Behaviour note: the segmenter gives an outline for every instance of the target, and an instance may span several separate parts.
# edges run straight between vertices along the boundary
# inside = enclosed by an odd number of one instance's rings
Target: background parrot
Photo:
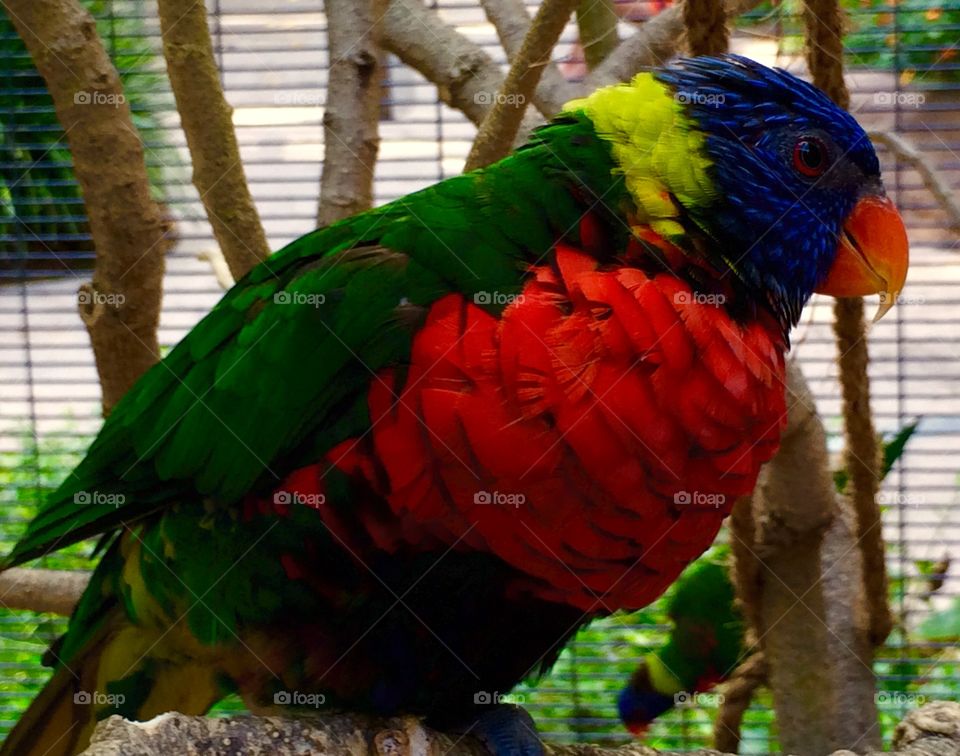
[[[784,72],[733,56],[685,60],[578,100],[509,157],[295,240],[251,272],[116,406],[83,461],[48,500],[6,561],[13,566],[85,538],[98,537],[96,571],[63,636],[49,652],[55,675],[7,739],[3,753],[65,754],[83,747],[97,719],[113,714],[142,719],[170,710],[199,714],[233,690],[254,709],[299,702],[384,714],[415,713],[439,728],[469,730],[502,755],[540,752],[523,714],[490,696],[549,668],[566,641],[591,618],[648,604],[710,544],[735,498],[752,490],[760,465],[774,453],[785,414],[784,361],[789,331],[814,290],[841,296],[899,292],[907,270],[907,242],[901,219],[884,194],[875,153],[860,126],[813,87]]]
[[[719,545],[712,548],[686,568],[670,589],[666,598],[667,613],[673,625],[663,646],[645,655],[618,698],[618,709],[621,720],[632,733],[643,735],[652,721],[677,705],[696,705],[693,694],[706,691],[728,679],[753,650],[746,645],[746,625],[738,605],[730,574],[732,556],[728,545]],[[906,444],[917,429],[919,420],[906,425],[891,437],[882,442],[882,457],[879,472],[882,481],[905,451]],[[849,477],[845,467],[834,470],[834,480],[839,493],[844,493]]]
[[[645,656],[618,697],[618,708],[621,719],[630,731],[637,735],[643,734],[655,718],[678,705],[695,705],[694,694],[706,691],[729,676],[745,658],[745,624],[735,600],[734,588],[729,577],[730,552],[728,546],[718,546],[689,566],[671,588],[666,606],[672,625],[666,644]]]

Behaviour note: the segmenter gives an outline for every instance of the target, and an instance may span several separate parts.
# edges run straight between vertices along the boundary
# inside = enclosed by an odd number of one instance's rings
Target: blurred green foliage
[[[844,43],[848,56],[847,64],[896,71],[900,76],[900,84],[905,87],[916,78],[929,82],[960,82],[960,50],[956,45],[960,32],[960,2],[956,0],[841,0],[841,6],[847,14],[847,32]],[[787,54],[801,54],[804,44],[804,32],[802,18],[802,0],[765,0],[754,12],[741,18],[740,23],[745,26],[776,20],[783,50]]]

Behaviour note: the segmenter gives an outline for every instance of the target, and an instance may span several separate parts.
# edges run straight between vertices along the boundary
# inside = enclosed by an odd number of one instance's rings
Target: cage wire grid
[[[88,278],[93,252],[65,146],[48,97],[8,22],[0,31],[0,297],[0,548],[7,551],[40,499],[78,460],[100,424],[98,383],[87,336],[77,314],[77,287]],[[878,429],[889,434],[920,417],[920,428],[881,491],[897,630],[877,658],[881,716],[886,737],[905,711],[924,699],[959,697],[960,672],[955,644],[924,639],[919,629],[926,618],[960,600],[960,585],[948,560],[960,539],[960,519],[954,510],[960,465],[960,345],[952,311],[960,302],[960,247],[917,171],[880,149],[886,183],[905,216],[912,243],[912,269],[903,300],[870,334],[873,401]],[[226,95],[231,104],[247,176],[273,250],[314,228],[323,152],[322,118],[327,64],[325,21],[320,0],[207,0],[211,29]],[[854,111],[866,128],[894,132],[915,143],[955,189],[960,187],[960,54],[960,0],[853,0],[849,6],[852,49],[846,61]],[[86,0],[122,77],[141,133],[154,190],[176,222],[177,241],[167,258],[160,340],[165,349],[177,342],[212,306],[222,293],[203,254],[216,244],[190,179],[189,158],[163,67],[155,3],[120,0]],[[545,680],[516,690],[549,740],[619,743],[629,738],[617,721],[616,695],[643,654],[664,641],[666,616],[660,603],[643,612],[601,620],[580,634]],[[375,192],[378,205],[460,172],[476,127],[439,101],[433,84],[387,55]],[[0,733],[7,731],[48,676],[38,661],[47,643],[66,626],[63,619],[4,611],[0,615]],[[842,426],[829,301],[814,301],[793,340],[828,430],[831,452],[840,453]],[[765,4],[735,27],[732,50],[803,75],[802,28],[797,0],[785,0],[775,8]],[[648,737],[652,746],[690,750],[708,745],[715,709],[678,708],[656,722]],[[432,4],[443,20],[479,44],[499,63],[507,65],[496,35],[476,2],[441,0]],[[770,696],[761,693],[745,716],[742,751],[755,753],[777,750]],[[572,24],[562,36],[553,56],[571,80],[583,75]],[[44,567],[86,568],[85,549],[78,547],[39,560]],[[648,18],[663,6],[661,0],[621,3],[625,19]],[[237,711],[240,702],[228,699],[216,711]],[[621,36],[635,33],[634,20],[622,21]]]

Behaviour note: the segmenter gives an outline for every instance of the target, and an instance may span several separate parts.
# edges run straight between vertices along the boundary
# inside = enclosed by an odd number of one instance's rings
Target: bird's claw
[[[482,713],[462,731],[479,739],[494,756],[545,756],[545,749],[531,715],[523,707],[512,704],[498,704]]]

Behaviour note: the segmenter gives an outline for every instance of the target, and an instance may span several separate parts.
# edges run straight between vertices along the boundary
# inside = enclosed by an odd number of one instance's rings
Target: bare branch
[[[523,118],[527,103],[531,98],[558,39],[576,5],[575,0],[545,0],[540,6],[520,49],[512,62],[506,79],[492,107],[483,120],[466,162],[466,171],[487,165],[503,157],[510,150]]]
[[[509,59],[513,60],[518,54],[532,23],[523,0],[483,0],[483,6],[488,19],[495,28]],[[576,96],[576,88],[567,81],[554,62],[546,62],[540,81],[533,94],[532,102],[543,115],[549,118],[557,113],[567,101]]]
[[[618,31],[619,20],[613,0],[582,0],[576,11],[576,15],[581,44],[588,69],[593,70],[614,51],[620,42]]]
[[[932,162],[913,145],[900,135],[892,132],[872,131],[867,133],[872,141],[883,145],[898,158],[911,165],[919,174],[925,186],[948,215],[951,230],[960,232],[960,201],[945,178],[933,166]]]
[[[644,24],[637,33],[623,41],[584,81],[583,92],[590,92],[599,87],[631,79],[639,71],[664,64],[676,52],[679,39],[684,31],[683,9],[685,4],[680,2],[664,10]],[[760,0],[726,0],[726,18],[731,19],[759,5]]]
[[[44,79],[67,138],[81,188],[96,252],[96,261],[92,284],[84,284],[79,293],[79,313],[89,332],[101,384],[103,412],[107,414],[132,385],[160,357],[157,336],[168,225],[160,206],[151,197],[141,140],[133,124],[118,74],[99,39],[93,17],[75,0],[5,0],[6,9]]]
[[[228,266],[222,252],[219,247],[212,247],[212,248],[198,252],[197,259],[208,262],[219,286],[224,290],[231,288],[235,282]]]
[[[63,616],[69,616],[86,586],[89,580],[90,574],[86,572],[21,568],[10,568],[0,573],[0,605],[7,609],[16,610],[26,610]]]
[[[193,0],[158,0],[164,54],[170,81],[193,164],[193,182],[199,193],[215,236],[234,278],[239,279],[251,268],[269,255],[270,250],[259,216],[248,188],[232,121],[232,109],[225,99],[213,53],[204,3]]]
[[[462,112],[478,126],[492,106],[494,94],[502,89],[504,80],[498,66],[481,47],[441,21],[437,15],[415,0],[391,0],[384,20],[383,45],[437,86],[441,101]],[[570,84],[552,90],[550,74],[540,81],[534,101],[546,117],[554,116],[566,101],[582,96],[601,86],[628,80],[641,70],[663,62],[674,54],[684,30],[681,3],[663,11],[644,25],[637,33],[625,40],[580,85]],[[732,18],[757,6],[761,0],[727,0],[727,17]],[[528,112],[518,132],[522,135],[530,132],[540,121]],[[513,0],[505,0],[496,7],[507,14]],[[510,31],[510,40],[516,35],[514,23]]]
[[[378,47],[387,0],[326,0],[324,4],[328,27],[329,75],[324,119],[324,161],[317,221],[323,226],[370,208],[373,203],[373,179],[379,144],[378,128],[382,91],[380,85],[382,72]]]
[[[492,95],[500,89],[504,79],[499,67],[481,47],[441,21],[437,14],[430,11],[418,0],[390,0],[387,12],[383,19],[383,45],[437,86],[439,96],[444,103],[462,112],[475,124],[480,124],[490,107]]]
[[[743,717],[751,703],[755,692],[766,680],[766,663],[762,652],[756,652],[747,658],[727,681],[723,685],[720,690],[723,696],[721,706],[714,724],[714,746],[717,750],[738,753],[741,739],[741,728]]]

